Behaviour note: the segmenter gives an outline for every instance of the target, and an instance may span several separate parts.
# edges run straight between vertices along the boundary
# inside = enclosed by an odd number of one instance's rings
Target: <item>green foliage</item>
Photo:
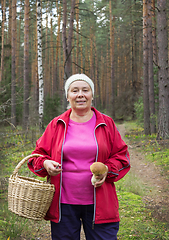
[[[167,179],[168,178],[169,180],[169,152],[168,145],[169,144],[165,145],[167,143],[161,140],[157,142],[156,140],[154,141],[150,141],[146,146],[146,159],[148,159],[150,161],[154,162],[156,166],[160,166],[161,170],[161,174],[165,175]]]
[[[6,202],[2,204],[1,203],[0,212],[0,234],[2,231],[3,239],[8,239],[6,238],[10,237],[10,239],[19,240],[17,239],[22,239],[21,236],[24,231],[28,232],[28,223],[27,225],[28,220],[20,217],[8,211],[7,205]],[[4,230],[5,228],[5,232]],[[30,235],[30,232],[29,233]]]
[[[126,191],[134,194],[139,196],[143,196],[145,195],[147,191],[149,191],[148,187],[146,187],[146,186],[142,184],[141,180],[132,172],[130,171],[126,176],[116,183],[116,187],[117,191],[121,192],[122,191]],[[134,178],[134,182],[133,180]]]
[[[48,95],[46,98],[45,102],[44,111],[44,123],[45,125],[49,123],[52,119],[59,115],[59,109],[60,111],[59,105],[60,101],[58,96],[56,95],[52,98]]]
[[[136,144],[140,146],[140,150],[144,151],[145,156],[147,160],[155,163],[155,165],[160,166],[161,170],[161,173],[165,174],[165,176],[168,176],[169,168],[169,152],[168,148],[169,140],[156,140],[156,134],[148,135],[148,136],[144,134],[144,130],[143,128],[138,126],[137,123],[138,122],[129,122],[125,124],[127,130],[126,137],[130,142],[130,144]]]
[[[12,79],[9,79],[9,83],[3,86],[2,90],[0,92],[0,123],[5,123],[5,124],[10,122],[11,110],[11,87],[10,80]],[[19,83],[16,87],[16,116],[17,124],[21,124],[22,120],[22,116],[23,102],[23,91],[21,87],[20,89]]]
[[[9,118],[11,113],[10,98],[11,98],[10,93],[10,84],[8,84],[2,88],[0,94],[0,120],[1,122],[5,120],[3,119],[7,119]]]
[[[44,232],[48,232],[50,228],[47,226],[45,221],[36,221],[24,218],[21,217],[13,213],[8,210],[7,201],[4,201],[4,202],[0,204],[0,240],[8,239],[11,240],[22,240],[24,239],[31,240],[40,239],[36,236],[39,235],[39,229],[42,233],[45,225],[45,229]]]
[[[162,239],[166,240],[169,238],[169,234],[168,227],[166,223],[159,222],[154,219],[151,215],[150,211],[146,209],[140,196],[134,194],[130,192],[124,191],[119,191],[121,192],[117,192],[120,207],[119,209],[121,220],[120,225],[120,229],[118,235],[118,239],[128,240],[129,239],[133,239],[131,240],[137,239],[141,240],[154,239]]]

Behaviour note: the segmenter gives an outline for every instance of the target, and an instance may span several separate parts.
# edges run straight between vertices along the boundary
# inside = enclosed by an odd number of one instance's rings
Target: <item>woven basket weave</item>
[[[28,177],[19,176],[18,171],[20,168],[29,158],[41,156],[42,155],[36,154],[32,154],[22,159],[16,167],[9,179],[8,192],[8,209],[18,215],[27,218],[35,220],[42,220],[45,216],[49,208],[52,201],[55,190],[55,189],[54,185],[47,182]]]

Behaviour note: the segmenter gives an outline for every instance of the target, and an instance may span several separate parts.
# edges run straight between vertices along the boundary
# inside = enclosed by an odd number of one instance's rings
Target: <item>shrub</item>
[[[60,105],[60,100],[58,96],[56,95],[55,94],[53,98],[52,98],[48,95],[46,98],[44,106],[44,123],[45,125],[49,123],[53,118],[59,115]]]

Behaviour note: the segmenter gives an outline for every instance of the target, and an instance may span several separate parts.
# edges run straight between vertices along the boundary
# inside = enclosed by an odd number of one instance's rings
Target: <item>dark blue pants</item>
[[[81,222],[82,222],[86,238],[86,240],[117,240],[117,233],[119,229],[119,222],[112,223],[96,224],[92,225],[93,218],[94,206],[92,205],[77,205],[61,204],[61,221],[58,223],[51,222],[51,226],[52,240],[80,240],[80,238]]]

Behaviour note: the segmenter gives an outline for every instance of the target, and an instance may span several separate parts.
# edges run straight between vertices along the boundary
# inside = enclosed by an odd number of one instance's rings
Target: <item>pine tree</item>
[[[159,78],[158,83],[159,81],[159,107],[158,126],[158,130],[157,139],[164,139],[169,138],[169,86],[168,65],[168,49],[167,28],[167,24],[166,9],[167,3],[166,5],[166,0],[157,0],[157,10],[158,8],[157,17],[157,29],[158,49],[158,60]]]

